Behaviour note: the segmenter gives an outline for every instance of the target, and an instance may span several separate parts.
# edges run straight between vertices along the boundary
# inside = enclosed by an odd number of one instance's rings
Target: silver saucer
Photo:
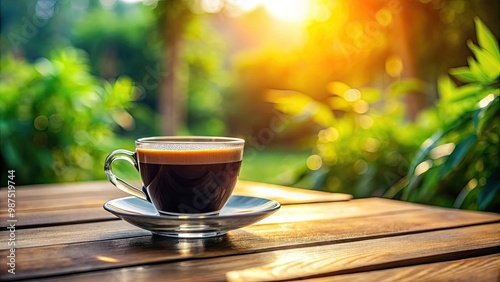
[[[243,196],[231,196],[218,215],[213,215],[202,217],[192,217],[178,216],[160,215],[152,204],[136,197],[132,196],[109,201],[104,204],[104,209],[124,220],[140,228],[151,231],[153,233],[159,235],[180,238],[204,238],[225,235],[228,231],[244,227],[259,221],[275,212],[280,208],[280,204],[276,201],[262,198]]]

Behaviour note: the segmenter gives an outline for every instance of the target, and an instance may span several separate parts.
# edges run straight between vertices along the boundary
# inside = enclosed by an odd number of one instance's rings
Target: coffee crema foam
[[[154,148],[137,148],[136,150],[138,161],[141,163],[158,164],[169,164],[173,165],[180,164],[192,165],[197,164],[212,164],[237,162],[242,160],[243,148],[239,147],[232,147],[230,148],[218,145],[216,146],[202,146],[199,144],[170,144],[166,146]]]

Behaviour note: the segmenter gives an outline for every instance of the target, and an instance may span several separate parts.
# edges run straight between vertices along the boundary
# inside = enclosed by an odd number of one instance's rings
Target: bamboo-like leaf
[[[500,195],[500,171],[498,168],[497,171],[492,171],[492,172],[488,177],[485,184],[482,188],[478,198],[478,209],[481,210],[485,210],[488,206],[494,199],[495,197],[499,197]]]
[[[274,103],[276,108],[286,114],[297,116],[301,116],[307,119],[309,118],[315,122],[325,127],[332,126],[336,119],[330,108],[326,105],[313,99],[309,96],[300,92],[284,90],[271,90],[266,93],[266,100],[269,102]]]
[[[477,61],[476,61],[471,57],[470,56],[467,60],[468,62],[469,68],[471,72],[475,77],[477,82],[481,82],[486,84],[491,82],[490,78],[486,75],[480,67]]]
[[[465,188],[464,186],[458,195],[455,199],[455,201],[453,205],[454,208],[461,208],[463,203],[470,191],[468,187],[466,186]]]
[[[418,179],[419,178],[415,175],[416,167],[426,159],[429,153],[437,144],[443,136],[444,136],[445,132],[440,130],[434,134],[423,143],[410,165],[408,172],[408,186],[405,188],[402,199],[407,200],[412,190],[414,189]]]
[[[421,186],[419,187],[418,198],[421,200],[425,198],[428,201],[429,198],[432,197],[433,193],[432,194],[433,189],[432,189],[440,180],[440,170],[441,166],[432,166],[423,174],[422,175],[422,176],[426,175],[423,181]]]
[[[408,179],[406,176],[402,178],[388,189],[384,194],[383,197],[386,198],[393,198],[402,190],[409,184]]]
[[[317,102],[309,104],[312,106],[308,109],[311,117],[313,121],[325,127],[328,127],[333,126],[336,119],[331,110],[328,106],[322,103]]]
[[[476,134],[479,134],[479,123],[481,119],[481,118],[484,114],[483,109],[477,109],[473,111],[472,117],[474,129]]]
[[[477,80],[476,76],[474,75],[469,67],[460,67],[456,68],[450,69],[449,73],[458,79],[463,82],[476,82]]]
[[[447,158],[441,169],[440,174],[440,178],[443,177],[460,164],[471,148],[474,144],[477,139],[477,135],[473,134],[465,139],[458,143],[453,151]]]
[[[382,95],[380,90],[375,88],[364,88],[360,89],[362,99],[369,103],[371,103],[376,102],[380,100]]]
[[[476,30],[479,45],[484,49],[490,53],[495,57],[497,61],[500,61],[500,52],[498,42],[497,40],[488,28],[479,18],[475,18]]]
[[[449,76],[441,76],[438,81],[438,90],[440,97],[441,101],[446,102],[450,101],[451,100],[455,97],[457,89],[457,87],[453,81],[451,80]]]
[[[327,85],[327,89],[329,93],[334,95],[341,96],[345,93],[344,92],[350,89],[351,89],[351,87],[345,83],[334,81],[335,82],[331,82]]]
[[[453,123],[436,132],[422,144],[419,150],[413,159],[411,163],[407,174],[409,183],[405,188],[403,196],[403,199],[407,198],[410,193],[410,191],[414,189],[417,182],[418,178],[415,174],[415,170],[417,166],[421,163],[427,158],[430,151],[437,145],[441,138],[450,132],[456,130],[461,127],[465,124],[470,120],[469,114],[463,114]]]
[[[461,101],[466,100],[472,98],[477,98],[481,92],[482,88],[480,85],[474,84],[467,84],[460,87],[456,88],[456,91],[454,95],[454,98],[448,101],[452,103]]]
[[[401,95],[406,93],[415,91],[421,93],[426,93],[425,88],[427,87],[426,86],[425,82],[419,79],[404,79],[406,80],[397,81],[393,83],[389,86],[389,92],[392,97],[397,97]]]
[[[312,98],[304,94],[297,92],[293,91],[277,90],[269,90],[266,94],[266,101],[276,104],[276,108],[281,111],[287,114],[292,115],[297,115],[303,112],[304,107],[310,103],[313,102]]]
[[[490,80],[490,82],[495,80],[500,74],[500,60],[497,60],[492,54],[485,50],[480,48],[472,43],[472,41],[468,41],[468,45],[471,50],[474,54],[478,62],[478,66],[481,70]]]
[[[481,109],[481,113],[479,115],[479,119],[476,131],[478,134],[482,134],[482,133],[484,129],[485,125],[491,124],[491,121],[495,118],[499,118],[500,114],[500,97],[496,95],[495,99],[486,106]]]
[[[460,192],[457,196],[453,205],[453,207],[458,208],[463,208],[468,209],[472,208],[477,209],[473,206],[476,204],[480,189],[478,187],[474,188],[471,191],[469,187],[465,186]]]
[[[327,100],[329,106],[334,110],[348,111],[351,107],[351,103],[347,102],[344,98],[338,96],[334,96]]]

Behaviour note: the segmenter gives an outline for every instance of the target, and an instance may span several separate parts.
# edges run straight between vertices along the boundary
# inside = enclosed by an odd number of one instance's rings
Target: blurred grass
[[[239,179],[282,185],[289,185],[296,179],[299,174],[303,172],[306,167],[306,159],[311,154],[310,150],[297,150],[273,149],[275,148],[258,151],[250,156],[245,155],[243,159],[242,167],[240,172]]]

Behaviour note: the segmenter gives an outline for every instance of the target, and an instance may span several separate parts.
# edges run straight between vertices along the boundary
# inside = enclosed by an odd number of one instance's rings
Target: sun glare
[[[308,0],[263,0],[263,4],[265,8],[269,13],[273,17],[279,20],[295,22],[300,22],[306,20],[308,16],[309,10],[309,4]]]

